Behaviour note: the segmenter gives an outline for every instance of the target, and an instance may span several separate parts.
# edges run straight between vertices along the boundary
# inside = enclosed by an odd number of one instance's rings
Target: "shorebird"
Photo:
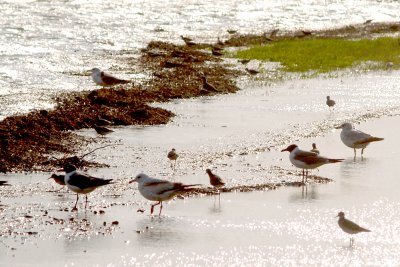
[[[175,170],[175,168],[177,159],[179,156],[176,152],[175,148],[172,148],[171,151],[168,152],[167,156],[168,158],[171,162],[171,167],[174,172]],[[172,164],[172,161],[174,161],[174,164]]]
[[[123,84],[128,83],[131,81],[120,79],[115,77],[104,73],[104,72],[97,68],[94,68],[93,67],[91,76],[93,80],[97,85],[106,86],[110,86],[118,84]]]
[[[213,173],[212,172],[210,169],[206,169],[206,173],[208,174],[210,180],[210,184],[215,188],[217,189],[217,193],[219,196],[219,200],[220,198],[220,193],[219,188],[223,187],[225,184],[221,177]]]
[[[258,74],[260,72],[257,70],[246,68],[245,69],[249,74],[254,75]]]
[[[10,186],[10,184],[8,184],[8,181],[0,181],[0,186]]]
[[[193,46],[197,44],[189,38],[191,40],[188,40],[188,38],[183,39],[182,37],[181,37],[187,46]]]
[[[110,184],[113,179],[103,179],[94,177],[89,175],[85,173],[78,172],[75,166],[71,164],[66,164],[63,169],[66,173],[64,179],[65,183],[69,189],[77,194],[76,202],[72,211],[77,210],[77,205],[79,197],[79,194],[85,194],[86,199],[85,206],[86,210],[88,199],[87,194],[93,191],[98,187]]]
[[[180,36],[183,41],[186,42],[193,42],[193,39],[188,37],[182,36],[183,35]]]
[[[230,34],[234,34],[237,33],[237,30],[228,30],[226,31]]]
[[[52,174],[51,177],[47,178],[50,179],[52,179],[58,184],[63,186],[66,185],[64,179],[65,179],[65,175],[62,175]]]
[[[204,76],[200,77],[202,78],[203,84],[203,89],[209,92],[220,92],[214,87],[216,86],[214,86],[208,82],[206,77]]]
[[[354,158],[356,158],[356,149],[362,149],[361,152],[361,157],[363,157],[363,152],[366,147],[372,142],[381,141],[385,139],[383,138],[375,137],[358,130],[354,129],[353,125],[349,123],[344,123],[341,125],[334,128],[338,129],[342,129],[340,136],[343,143],[347,146],[354,149]]]
[[[108,134],[112,132],[114,132],[114,131],[105,127],[99,126],[95,124],[94,126],[93,124],[93,127],[97,133],[103,136]]]
[[[58,184],[62,186],[65,186],[66,185],[64,180],[65,176],[66,175],[61,175],[53,174],[47,179],[52,179]],[[65,187],[61,187],[58,191],[57,189],[56,192],[60,191]]]
[[[224,49],[217,49],[213,47],[212,50],[212,55],[217,56],[222,56],[223,54],[221,51]]]
[[[330,96],[327,96],[326,104],[329,108],[331,112],[331,108],[335,109],[334,108],[335,104],[336,104],[334,100],[330,99]]]
[[[284,149],[280,152],[289,151],[290,153],[289,158],[292,164],[297,167],[303,169],[303,179],[302,181],[303,183],[307,181],[307,172],[305,176],[305,170],[308,169],[314,169],[319,167],[325,164],[331,163],[335,163],[343,161],[345,159],[332,159],[320,156],[317,154],[313,152],[304,151],[299,149],[297,145],[293,144]]]
[[[315,153],[319,155],[320,153],[320,152],[317,148],[315,143],[312,144],[312,149],[309,151]]]
[[[371,231],[365,228],[361,227],[355,223],[345,218],[345,216],[344,212],[340,211],[336,217],[339,217],[338,224],[341,229],[345,232],[351,235],[356,234],[363,232],[371,232]],[[352,237],[350,237],[350,245],[351,247],[354,243],[354,238]]]
[[[159,216],[161,216],[162,208],[163,207],[162,202],[172,199],[176,194],[182,193],[186,191],[190,191],[190,187],[197,186],[199,184],[186,185],[179,183],[175,183],[164,180],[153,178],[145,174],[141,173],[136,176],[135,178],[128,183],[138,182],[138,187],[139,191],[143,197],[149,200],[153,201],[157,201],[157,203],[151,205],[151,209],[150,214],[152,215],[154,210],[154,206],[161,205],[160,207]]]

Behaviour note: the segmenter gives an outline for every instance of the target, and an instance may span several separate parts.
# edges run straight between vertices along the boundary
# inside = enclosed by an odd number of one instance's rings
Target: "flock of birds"
[[[193,184],[187,185],[177,182],[173,182],[166,180],[153,178],[143,173],[141,173],[128,183],[137,182],[140,194],[145,198],[156,203],[151,205],[150,215],[153,214],[155,206],[160,205],[159,216],[161,216],[161,212],[163,207],[162,203],[171,199],[178,194],[184,193],[201,184]],[[95,177],[83,172],[79,172],[75,166],[71,164],[66,164],[61,171],[65,171],[65,175],[52,174],[50,178],[60,185],[65,185],[73,192],[77,195],[76,201],[72,211],[76,211],[80,193],[86,196],[85,206],[86,210],[88,201],[87,194],[99,187],[113,183],[111,179],[104,179]],[[319,155],[319,151],[314,143],[310,151],[301,150],[297,145],[293,144],[282,150],[282,152],[289,151],[289,160],[295,166],[303,170],[303,184],[307,182],[307,170],[314,169],[326,164],[342,162],[345,159],[333,159],[325,157]],[[344,123],[334,128],[342,129],[340,136],[343,143],[354,150],[354,158],[356,158],[356,149],[361,149],[361,157],[363,157],[364,150],[370,143],[383,140],[383,138],[375,137],[355,129],[351,123]],[[104,73],[95,67],[92,71],[92,77],[95,83],[102,86],[129,82]],[[351,235],[357,233],[370,231],[345,218],[345,214],[340,211],[336,217],[339,217],[338,224],[343,231]],[[206,171],[209,177],[210,183],[216,190],[219,196],[219,189],[225,185],[225,183],[222,178],[215,174],[208,168]],[[175,171],[177,160],[179,156],[175,149],[168,152],[167,157],[171,163],[171,168]],[[96,125],[93,128],[101,135],[105,135],[114,131],[104,127]],[[203,77],[203,85],[207,91],[216,89],[208,83],[206,77]],[[336,103],[328,95],[326,103],[330,110],[333,109]],[[0,186],[10,185],[6,181],[0,181]],[[354,244],[354,239],[350,237],[350,245]]]

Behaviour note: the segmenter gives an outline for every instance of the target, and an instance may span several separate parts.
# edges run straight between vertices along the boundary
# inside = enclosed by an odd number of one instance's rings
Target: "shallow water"
[[[20,266],[28,263],[39,266],[166,266],[177,265],[304,266],[399,266],[398,247],[400,241],[398,182],[396,164],[400,158],[394,149],[399,146],[399,115],[398,71],[364,73],[345,78],[295,80],[269,86],[253,80],[243,81],[245,89],[236,94],[185,100],[161,104],[178,114],[171,124],[151,127],[132,127],[114,128],[115,132],[105,138],[96,137],[93,130],[81,130],[79,134],[95,137],[97,141],[82,153],[105,144],[115,144],[115,148],[100,149],[88,157],[109,164],[110,168],[88,170],[94,176],[115,178],[116,184],[99,189],[89,195],[90,207],[85,213],[82,196],[77,213],[69,211],[76,197],[68,192],[47,192],[57,190],[59,186],[46,179],[51,174],[9,174],[1,178],[9,181],[14,186],[1,188],[0,220],[2,237],[0,241],[0,266]],[[281,149],[294,142],[306,150],[315,142],[323,155],[335,158],[345,158],[345,162],[321,167],[314,174],[334,179],[331,183],[320,185],[311,183],[305,187],[289,187],[263,192],[221,194],[221,205],[214,196],[177,199],[165,204],[162,218],[149,216],[149,203],[140,196],[134,184],[127,182],[139,172],[187,183],[208,183],[204,168],[211,167],[226,180],[227,186],[300,180],[299,174],[289,162],[287,153],[280,153]],[[373,144],[366,149],[364,160],[353,160],[353,151],[341,143],[338,130],[334,130],[333,126],[344,120],[362,122],[355,127],[377,136],[384,137],[385,141]],[[349,248],[349,238],[338,228],[335,216],[339,210],[345,211],[349,218],[373,231],[356,236],[355,247]],[[174,146],[180,155],[176,173],[172,174],[166,154]],[[327,93],[338,102],[335,111],[330,112],[324,104]]]
[[[215,42],[218,36],[223,40],[229,38],[228,29],[237,30],[241,33],[257,33],[268,32],[279,27],[280,31],[303,29],[317,29],[335,27],[363,22],[371,18],[375,22],[399,21],[400,1],[355,1],[319,0],[261,1],[257,0],[245,1],[188,1],[184,0],[172,1],[135,1],[125,0],[119,1],[75,0],[71,1],[39,0],[7,0],[0,2],[2,13],[0,20],[0,58],[2,63],[0,67],[0,119],[13,114],[41,108],[51,108],[53,104],[52,97],[61,91],[88,90],[96,88],[87,73],[93,67],[104,69],[122,78],[139,80],[144,77],[130,65],[129,59],[138,56],[138,50],[152,40],[160,40],[181,43],[179,35],[192,36],[196,41],[207,42]]]

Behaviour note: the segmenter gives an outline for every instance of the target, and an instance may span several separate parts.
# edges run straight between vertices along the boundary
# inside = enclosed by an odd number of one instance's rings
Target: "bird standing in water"
[[[343,143],[347,146],[354,149],[354,159],[356,159],[356,149],[361,149],[361,158],[363,158],[363,153],[365,148],[372,142],[381,141],[385,139],[383,138],[375,137],[358,130],[354,129],[353,125],[349,123],[344,123],[341,125],[334,128],[338,129],[342,129],[340,136]]]
[[[221,177],[213,173],[212,172],[210,169],[206,169],[206,173],[208,174],[210,180],[210,184],[215,188],[217,189],[217,193],[219,196],[219,201],[220,199],[220,193],[219,188],[223,187],[225,184],[225,183]]]
[[[137,182],[139,191],[143,197],[149,200],[158,202],[155,204],[151,205],[151,209],[150,213],[152,216],[155,206],[160,205],[159,217],[160,216],[163,208],[162,202],[172,199],[176,195],[191,190],[189,187],[198,186],[198,184],[189,185],[185,185],[181,183],[170,182],[166,180],[158,179],[150,177],[148,175],[141,173],[136,176],[135,179],[131,180],[129,183]]]
[[[345,232],[351,235],[357,234],[363,232],[371,232],[371,231],[365,228],[361,227],[355,223],[345,218],[345,216],[344,212],[340,211],[336,217],[339,217],[338,224],[341,229]],[[352,237],[350,237],[350,245],[351,247],[354,243],[354,238]]]
[[[320,152],[317,148],[315,143],[312,143],[312,149],[309,151],[317,154],[320,154]]]
[[[330,99],[330,96],[327,96],[327,98],[326,103],[330,110],[331,112],[332,110],[331,108],[335,109],[334,108],[335,104],[336,104],[334,100]]]
[[[175,168],[177,159],[179,156],[176,152],[175,148],[172,148],[171,151],[168,152],[167,156],[171,163],[171,167],[174,172],[175,172]],[[174,161],[174,164],[172,164],[172,161]]]
[[[76,202],[72,210],[73,211],[77,211],[77,205],[79,198],[79,194],[85,194],[86,199],[85,206],[85,210],[88,202],[87,194],[93,191],[97,188],[101,186],[107,185],[111,183],[112,179],[103,179],[94,177],[89,175],[85,173],[78,172],[75,166],[71,164],[66,164],[63,169],[66,172],[64,180],[69,189],[77,194]]]

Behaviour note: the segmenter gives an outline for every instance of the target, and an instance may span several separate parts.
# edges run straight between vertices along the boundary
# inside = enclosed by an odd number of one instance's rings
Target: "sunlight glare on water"
[[[362,23],[369,18],[377,22],[399,20],[400,3],[396,1],[263,1],[256,0],[248,1],[181,1],[132,1],[128,0],[118,1],[49,1],[21,0],[19,1],[1,1],[0,6],[2,13],[0,20],[0,56],[2,63],[0,70],[0,83],[2,88],[0,92],[0,106],[4,107],[8,97],[20,93],[19,102],[27,101],[26,93],[30,94],[38,92],[44,96],[39,100],[34,98],[33,104],[22,110],[18,105],[0,109],[0,117],[29,110],[38,107],[48,108],[52,103],[50,96],[62,90],[89,90],[95,88],[88,75],[88,71],[95,66],[110,71],[124,78],[133,78],[132,74],[127,74],[122,70],[135,68],[124,61],[122,50],[135,53],[153,39],[181,43],[179,35],[187,35],[201,41],[214,42],[219,36],[223,39],[229,38],[228,29],[238,30],[239,33],[263,33],[277,28],[281,30],[316,29],[341,26],[353,23]]]

